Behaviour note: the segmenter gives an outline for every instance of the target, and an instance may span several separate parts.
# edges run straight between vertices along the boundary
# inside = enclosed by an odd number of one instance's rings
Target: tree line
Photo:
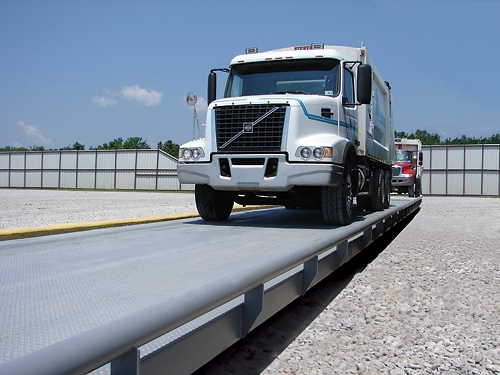
[[[103,144],[96,147],[91,146],[88,150],[110,150],[133,149],[151,149],[148,143],[140,137],[130,137],[125,140],[122,138],[118,138]],[[46,149],[42,146],[32,146],[28,148],[20,147],[14,147],[8,146],[4,147],[0,147],[0,151],[48,151],[71,150],[85,150],[85,145],[78,142],[75,142],[72,146],[68,146],[58,149]],[[157,148],[177,158],[180,145],[170,140],[164,141],[166,142],[161,141],[157,143]]]
[[[500,144],[500,134],[496,134],[486,138],[473,138],[462,135],[461,137],[452,139],[447,137],[443,142],[440,135],[436,133],[432,134],[425,130],[418,129],[413,133],[409,134],[403,131],[399,132],[395,130],[395,138],[420,139],[423,145],[455,145],[478,144]],[[148,143],[140,137],[130,137],[125,140],[118,138],[103,144],[96,147],[91,146],[88,150],[109,150],[132,149],[151,149]],[[71,150],[85,150],[85,146],[76,141],[72,146],[68,146],[58,149],[46,149],[42,146],[32,146],[28,148],[7,146],[5,147],[0,147],[0,151],[48,151]],[[175,143],[171,140],[157,142],[157,148],[177,158],[180,146],[179,144]]]
[[[420,139],[423,145],[457,145],[480,144],[500,144],[500,134],[496,134],[486,138],[473,138],[463,135],[454,139],[446,138],[443,142],[440,135],[436,133],[432,134],[424,130],[417,129],[414,133],[408,134],[409,133],[395,131],[395,138]]]

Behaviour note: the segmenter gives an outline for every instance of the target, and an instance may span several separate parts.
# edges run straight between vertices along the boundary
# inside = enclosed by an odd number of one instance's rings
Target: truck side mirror
[[[208,93],[207,97],[208,99],[208,104],[209,104],[216,99],[217,79],[215,71],[211,71],[208,77]]]
[[[419,152],[418,159],[418,165],[421,166],[423,165],[423,152]]]
[[[366,64],[358,66],[357,77],[357,99],[360,104],[370,104],[372,95],[372,69],[370,65]]]

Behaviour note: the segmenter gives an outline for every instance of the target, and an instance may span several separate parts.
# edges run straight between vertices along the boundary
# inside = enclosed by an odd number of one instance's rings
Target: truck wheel
[[[372,209],[375,211],[383,211],[384,207],[385,183],[384,174],[382,169],[375,169],[373,174],[371,204]]]
[[[408,197],[412,198],[413,197],[415,196],[415,188],[413,183],[412,185],[408,186]]]
[[[207,185],[197,185],[195,187],[195,199],[198,212],[203,219],[207,221],[224,221],[230,216],[234,202],[230,194],[226,192],[217,191]]]
[[[384,194],[383,207],[385,209],[390,207],[390,201],[392,186],[391,188],[392,180],[392,176],[391,171],[387,170],[384,170],[384,184],[385,190]]]
[[[415,191],[414,195],[415,197],[419,197],[421,194],[421,181],[417,181],[415,185]]]
[[[325,223],[329,225],[349,225],[352,221],[353,200],[352,171],[350,164],[347,161],[344,167],[344,174],[342,183],[337,186],[326,186],[322,187],[322,198],[321,198],[323,218]]]

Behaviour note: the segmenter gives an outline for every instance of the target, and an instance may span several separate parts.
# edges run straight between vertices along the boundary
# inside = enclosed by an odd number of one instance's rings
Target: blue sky
[[[440,134],[442,139],[459,137],[463,134],[472,137],[487,137],[500,132],[499,73],[497,63],[500,59],[500,1],[428,0],[352,0],[348,1],[318,0],[245,0],[138,1],[88,0],[44,1],[0,0],[0,146],[58,148],[71,145],[77,141],[89,147],[106,143],[116,138],[141,137],[154,148],[158,142],[170,139],[180,144],[192,139],[193,129],[192,108],[186,105],[185,96],[190,90],[198,93],[202,117],[208,72],[212,68],[226,67],[233,56],[243,53],[246,47],[258,47],[260,51],[315,42],[338,45],[360,46],[363,41],[384,79],[390,82],[393,90],[395,130],[411,133],[418,129]]]

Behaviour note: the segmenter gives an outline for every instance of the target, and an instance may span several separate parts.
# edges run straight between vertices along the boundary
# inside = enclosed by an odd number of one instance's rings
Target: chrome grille
[[[249,105],[223,106],[215,108],[215,112],[217,147],[219,152],[275,152],[280,151],[287,105],[275,104],[265,104],[263,105]],[[277,108],[276,110],[252,126],[254,122],[274,109]]]
[[[402,167],[400,166],[393,166],[392,169],[392,176],[395,177],[400,176],[402,172]]]

